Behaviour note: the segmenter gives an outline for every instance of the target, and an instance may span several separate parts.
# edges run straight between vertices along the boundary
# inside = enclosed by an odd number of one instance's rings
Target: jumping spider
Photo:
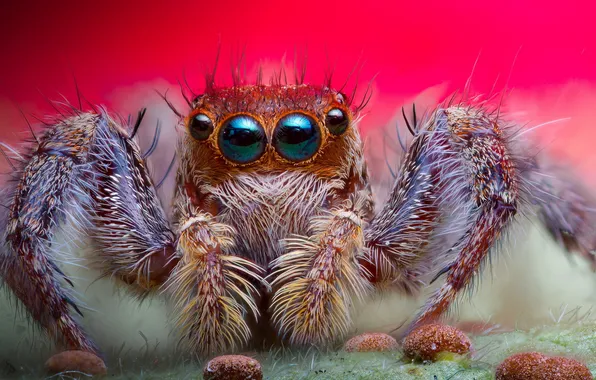
[[[363,300],[384,289],[397,289],[410,294],[443,274],[447,279],[416,316],[410,328],[442,318],[461,290],[467,288],[494,246],[526,205],[535,208],[552,236],[569,250],[576,250],[592,261],[593,234],[587,197],[557,176],[545,175],[553,170],[527,154],[515,130],[481,104],[446,103],[424,118],[408,125],[413,136],[406,150],[387,200],[376,212],[361,138],[357,128],[358,114],[349,97],[326,86],[277,84],[226,87],[208,86],[206,92],[188,101],[190,111],[179,119],[185,131],[177,145],[178,164],[172,225],[166,217],[134,135],[142,119],[125,127],[103,110],[85,112],[78,109],[46,129],[33,145],[9,189],[0,264],[3,282],[51,337],[66,348],[99,352],[72,314],[81,312],[68,294],[69,280],[58,266],[52,243],[58,228],[68,226],[85,231],[96,242],[98,263],[106,275],[122,280],[143,294],[158,289],[172,294],[176,311],[175,322],[191,351],[201,356],[239,349],[266,331],[295,346],[326,345],[344,336],[352,326],[350,311],[354,298]]]

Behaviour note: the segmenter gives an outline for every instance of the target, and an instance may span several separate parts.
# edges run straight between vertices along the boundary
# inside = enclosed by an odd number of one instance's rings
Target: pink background
[[[365,129],[387,123],[402,103],[433,86],[444,85],[447,93],[463,87],[477,58],[472,84],[473,91],[487,93],[493,87],[514,89],[507,100],[511,108],[532,125],[559,118],[571,118],[566,122],[540,129],[549,147],[569,154],[583,171],[595,166],[594,155],[589,156],[595,135],[591,124],[596,112],[596,30],[596,1],[520,1],[508,0],[490,3],[482,1],[412,1],[406,2],[340,1],[168,1],[158,5],[151,2],[123,1],[86,2],[65,0],[52,5],[45,1],[20,1],[4,7],[0,14],[0,66],[0,139],[12,141],[16,130],[22,131],[26,125],[13,104],[37,114],[51,111],[40,92],[56,100],[59,92],[74,101],[75,93],[72,78],[74,74],[83,93],[91,101],[117,107],[126,100],[110,96],[115,88],[161,79],[173,84],[185,72],[191,84],[200,92],[204,71],[214,63],[219,37],[223,43],[219,70],[221,81],[228,82],[231,57],[245,47],[248,72],[252,74],[259,63],[277,65],[285,54],[290,65],[296,51],[308,50],[308,81],[321,81],[325,69],[335,66],[335,84],[340,86],[361,57],[360,83],[378,74],[374,82],[374,96],[364,123]]]

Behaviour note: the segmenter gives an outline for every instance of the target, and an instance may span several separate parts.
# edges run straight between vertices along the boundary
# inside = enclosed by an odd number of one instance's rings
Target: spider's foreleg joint
[[[447,158],[442,160],[442,167],[448,171],[438,170],[438,198],[468,202],[469,222],[463,235],[451,249],[455,253],[453,261],[442,271],[447,275],[446,282],[431,298],[415,321],[413,326],[424,324],[438,319],[447,311],[459,292],[468,286],[492,248],[517,212],[518,204],[518,175],[516,166],[510,154],[507,139],[497,120],[477,109],[455,107],[438,111],[432,127],[438,136],[446,132],[447,139],[441,148]]]
[[[76,321],[71,311],[80,312],[73,300],[71,291],[60,282],[72,283],[58,267],[57,252],[51,248],[57,231],[56,226],[63,226],[67,221],[74,227],[90,222],[85,209],[91,202],[87,192],[89,184],[85,179],[91,170],[88,161],[99,115],[81,114],[59,123],[43,136],[18,174],[20,178],[10,195],[10,207],[6,216],[6,227],[2,235],[5,240],[0,255],[0,275],[4,283],[21,302],[31,317],[41,325],[51,338],[69,348],[95,352],[96,348]]]
[[[171,264],[166,264],[173,252],[173,237],[138,147],[129,134],[105,113],[96,114],[76,112],[70,117],[58,122],[47,130],[33,148],[20,173],[20,178],[10,196],[10,207],[6,220],[6,251],[0,254],[0,274],[4,282],[21,301],[29,313],[53,339],[64,344],[67,348],[97,351],[71,314],[71,309],[81,314],[71,295],[61,280],[73,285],[58,266],[60,252],[54,248],[57,231],[62,230],[69,239],[72,229],[90,233],[99,246],[98,259],[106,275],[115,275],[146,290],[161,282],[171,268]]]

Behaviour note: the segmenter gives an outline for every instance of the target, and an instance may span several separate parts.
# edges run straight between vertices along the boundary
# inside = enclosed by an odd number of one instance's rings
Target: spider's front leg
[[[172,292],[177,312],[175,324],[188,343],[192,352],[201,355],[210,355],[233,350],[247,343],[252,335],[245,319],[248,313],[252,313],[255,319],[260,315],[254,297],[258,290],[255,284],[265,283],[261,275],[263,271],[258,265],[231,253],[234,246],[234,231],[230,226],[216,221],[217,209],[212,202],[197,199],[191,186],[187,185],[177,189],[176,211],[178,223],[178,236],[177,253],[179,261],[166,285],[166,289]]]
[[[449,260],[436,277],[446,274],[446,282],[437,292],[433,294],[413,323],[410,329],[439,319],[447,311],[459,292],[468,286],[501,234],[516,214],[518,206],[518,193],[519,165],[515,163],[502,128],[494,117],[478,109],[465,107],[452,107],[436,111],[425,126],[417,131],[390,199],[381,213],[372,221],[367,234],[372,260],[376,265],[377,272],[384,273],[389,280],[408,281],[404,273],[425,274],[436,262]],[[448,247],[444,247],[447,235],[455,235],[459,238]],[[453,220],[454,215],[459,216],[463,220]]]
[[[60,257],[55,242],[57,232],[75,230],[92,234],[99,246],[99,257],[106,274],[116,276],[145,290],[162,281],[173,267],[174,236],[169,228],[138,147],[129,134],[121,128],[105,113],[98,114],[84,113],[76,111],[75,115],[52,126],[40,138],[20,172],[18,181],[12,190],[3,238],[6,242],[0,255],[0,274],[3,281],[22,303],[30,314],[54,340],[68,348],[97,352],[96,348],[72,315],[73,310],[81,314],[67,286],[72,284],[57,264],[60,260],[70,261],[72,257]]]
[[[272,285],[275,292],[272,301],[272,320],[281,335],[293,344],[323,346],[346,334],[351,325],[351,301],[353,297],[361,299],[370,292],[369,274],[363,262],[364,237],[363,227],[371,208],[370,193],[366,190],[359,190],[339,202],[328,215],[317,217],[313,220],[310,237],[294,237],[286,240],[288,252],[274,261],[273,266],[275,270]]]

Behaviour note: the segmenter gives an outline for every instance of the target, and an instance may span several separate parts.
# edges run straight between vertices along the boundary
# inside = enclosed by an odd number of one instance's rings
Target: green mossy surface
[[[507,357],[517,352],[536,351],[552,355],[562,355],[578,359],[586,363],[594,375],[596,375],[596,323],[581,323],[583,324],[547,326],[526,331],[515,331],[490,335],[470,336],[473,342],[474,352],[467,357],[446,354],[436,363],[413,363],[403,358],[400,351],[384,353],[348,353],[340,350],[335,352],[298,351],[261,353],[252,355],[262,363],[265,379],[406,379],[454,380],[474,379],[478,380],[493,379],[496,366]],[[121,361],[117,358],[108,359],[109,373],[107,379],[121,380],[126,379],[153,379],[157,380],[202,379],[202,365],[199,363],[164,357],[158,358],[145,356],[144,358],[134,358],[134,366],[130,358]],[[34,370],[20,369],[8,376],[0,376],[3,379],[41,379],[45,378],[40,368]],[[61,378],[55,375],[53,379]]]

